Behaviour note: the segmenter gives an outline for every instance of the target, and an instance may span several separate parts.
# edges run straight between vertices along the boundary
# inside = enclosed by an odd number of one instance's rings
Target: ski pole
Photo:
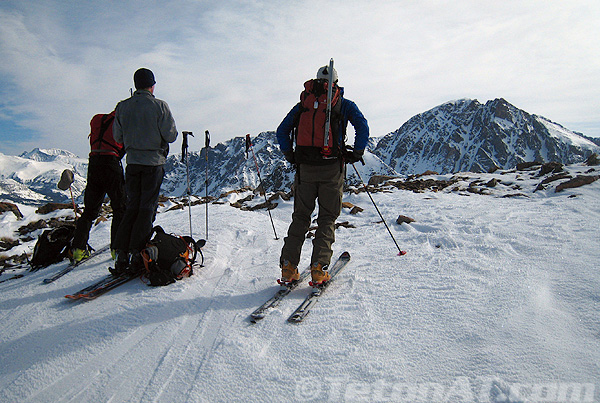
[[[270,212],[269,205],[266,194],[266,190],[262,181],[259,168],[255,154],[253,148],[250,137],[250,134],[246,134],[246,155],[248,154],[248,150],[251,149],[260,183],[261,186],[263,186],[264,195],[268,213],[273,229],[275,237],[275,241],[279,239],[276,233],[276,232],[273,220]]]
[[[183,136],[182,145],[182,162],[185,162],[186,166],[187,180],[187,187],[188,205],[189,221],[190,233],[190,237],[193,238],[192,224],[191,209],[191,198],[190,177],[189,170],[188,147],[188,136],[193,136],[192,132],[186,131],[181,132]]]
[[[206,240],[208,240],[208,229],[209,225],[208,224],[209,220],[208,207],[209,200],[208,199],[208,170],[209,172],[208,165],[209,165],[208,154],[210,147],[210,135],[208,129],[205,132],[205,159],[206,163],[205,188],[205,192],[206,214],[206,220],[205,218],[206,226]]]
[[[393,241],[395,245],[399,251],[398,256],[406,255],[406,251],[401,250],[385,220],[376,204],[369,191],[366,185],[354,164],[353,162],[352,165],[355,171],[367,194],[384,224]]]
[[[65,169],[62,173],[61,178],[57,186],[60,190],[65,190],[69,189],[72,203],[76,220],[78,220],[77,210],[71,186],[74,181],[74,172],[68,169]]]
[[[75,203],[73,194],[71,186],[69,186],[69,189],[72,202],[73,208],[74,209],[75,219],[78,220],[77,208]]]

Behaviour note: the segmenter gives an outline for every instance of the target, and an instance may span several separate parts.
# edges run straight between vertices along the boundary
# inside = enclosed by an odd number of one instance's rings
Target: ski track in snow
[[[311,290],[302,284],[264,319],[252,325],[247,316],[277,290],[279,254],[291,215],[293,202],[278,201],[280,205],[271,211],[280,240],[275,240],[267,211],[247,212],[224,205],[210,205],[210,235],[204,251],[206,267],[196,268],[194,276],[167,287],[153,288],[134,280],[93,301],[69,301],[63,297],[104,276],[110,261],[108,252],[85,264],[50,285],[41,281],[64,266],[64,262],[0,285],[0,402],[249,402],[316,401],[412,401],[394,395],[393,384],[451,386],[458,378],[470,381],[473,394],[447,401],[481,401],[506,392],[506,383],[590,382],[600,389],[600,343],[598,251],[600,215],[599,183],[568,192],[513,199],[453,193],[415,193],[398,191],[372,194],[399,244],[408,254],[401,257],[366,195],[344,195],[344,200],[363,207],[365,212],[352,216],[345,209],[338,221],[348,221],[358,228],[338,228],[333,257],[348,249],[353,258],[301,324],[287,324],[286,319]],[[157,223],[170,232],[188,233],[188,211],[158,214]],[[204,205],[192,207],[196,239],[204,236]],[[93,228],[90,243],[100,247],[108,238],[108,224]],[[493,378],[494,392],[479,394],[475,387]],[[399,213],[417,219],[415,223],[398,225],[393,222]],[[308,266],[311,244],[308,239],[303,248],[302,268]],[[422,396],[414,401],[436,401]],[[504,396],[502,401],[524,401]]]

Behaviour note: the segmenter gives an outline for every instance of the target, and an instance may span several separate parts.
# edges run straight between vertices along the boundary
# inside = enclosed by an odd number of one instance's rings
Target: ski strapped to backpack
[[[327,85],[326,112],[325,110],[326,118],[324,128],[324,138],[323,153],[327,156],[331,154],[331,147],[329,143],[330,139],[330,134],[331,122],[333,99],[333,86],[334,88],[333,67],[334,61],[332,57],[330,60],[329,67],[323,71],[323,74],[328,75],[330,78]]]
[[[115,115],[114,111],[108,114],[98,114],[93,117],[90,123],[91,128],[91,132],[89,136],[91,149],[90,156],[95,155],[112,155],[122,159],[124,153],[124,149],[122,144],[116,142],[113,137],[112,130]]]
[[[173,283],[177,280],[193,275],[193,266],[196,260],[198,252],[201,256],[203,265],[204,258],[201,249],[205,245],[205,240],[196,241],[192,238],[188,236],[179,236],[165,233],[161,226],[156,226],[153,230],[153,235],[146,248],[141,253],[147,273],[146,274],[151,286],[161,286]]]

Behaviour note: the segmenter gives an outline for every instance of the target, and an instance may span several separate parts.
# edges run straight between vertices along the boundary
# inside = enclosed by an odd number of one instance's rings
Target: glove
[[[157,247],[153,245],[149,245],[144,251],[149,261],[156,261],[158,258],[158,249]]]
[[[346,163],[348,163],[352,164],[357,162],[360,161],[364,163],[362,160],[363,154],[364,154],[364,150],[357,150],[347,149],[345,154],[344,157]]]
[[[291,165],[295,164],[295,160],[294,153],[292,150],[287,151],[283,152],[285,158]]]

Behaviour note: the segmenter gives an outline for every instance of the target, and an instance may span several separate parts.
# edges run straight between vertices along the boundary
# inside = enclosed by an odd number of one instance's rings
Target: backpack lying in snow
[[[147,273],[147,277],[151,286],[162,286],[170,284],[185,277],[193,276],[193,270],[192,265],[196,262],[198,251],[203,258],[200,248],[205,245],[205,240],[195,241],[191,237],[185,236],[178,236],[165,233],[159,225],[153,228],[153,236],[146,247],[141,253]]]
[[[44,230],[38,239],[35,245],[32,257],[30,261],[31,271],[35,271],[61,261],[66,257],[72,240],[74,235],[75,227],[71,225],[67,225],[45,230]]]

